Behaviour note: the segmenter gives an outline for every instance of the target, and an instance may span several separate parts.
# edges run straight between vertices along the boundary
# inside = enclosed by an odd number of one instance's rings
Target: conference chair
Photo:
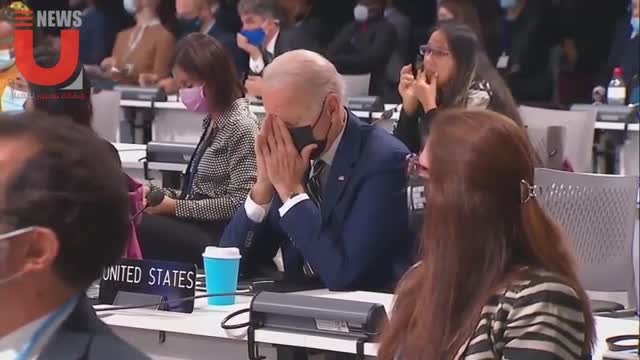
[[[563,227],[572,244],[577,260],[579,278],[587,291],[608,292],[626,292],[629,308],[639,308],[634,277],[633,238],[637,214],[637,199],[639,180],[638,176],[625,176],[571,173],[546,169],[535,169],[535,183],[539,188],[538,198],[542,206],[552,218]],[[595,313],[618,311],[624,309],[623,305],[611,302],[592,300],[592,309]]]
[[[118,91],[108,90],[102,90],[92,94],[91,99],[93,110],[92,126],[95,132],[101,137],[110,142],[120,142],[120,121],[121,117],[117,115],[120,111],[120,94]]]
[[[559,170],[563,170],[563,161],[565,157],[566,127],[562,126],[534,127],[526,126],[527,134],[538,157],[542,162],[542,167],[549,169]]]
[[[346,87],[346,94],[345,94],[347,98],[356,97],[367,96],[369,95],[369,91],[371,79],[371,74],[359,74],[357,75],[341,75],[345,81]]]
[[[561,126],[566,127],[565,155],[576,172],[592,172],[593,142],[594,132],[597,115],[596,111],[575,111],[553,110],[524,106],[520,106],[519,110],[525,126],[536,128],[555,126]]]

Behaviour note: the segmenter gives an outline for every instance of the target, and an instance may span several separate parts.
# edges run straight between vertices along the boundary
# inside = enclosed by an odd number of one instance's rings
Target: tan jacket
[[[150,73],[158,75],[160,79],[168,76],[170,72],[170,62],[175,50],[175,45],[176,41],[174,37],[164,26],[158,24],[146,27],[142,30],[138,25],[118,33],[113,50],[112,56],[116,61],[116,68],[126,71],[113,74],[113,79],[120,82],[128,84],[138,84],[139,75],[143,73]],[[140,37],[139,31],[143,31]],[[138,37],[140,41],[135,41]]]

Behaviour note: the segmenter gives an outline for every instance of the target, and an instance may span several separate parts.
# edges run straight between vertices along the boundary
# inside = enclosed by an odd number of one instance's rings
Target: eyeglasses
[[[440,49],[435,48],[427,44],[428,45],[421,45],[419,48],[419,52],[421,56],[424,56],[432,54],[433,56],[441,58],[441,57],[445,57],[450,55],[450,53],[448,50]]]
[[[429,179],[428,168],[421,164],[419,160],[419,156],[416,154],[412,154],[407,156],[406,160],[405,169],[407,177],[412,178],[425,179]]]

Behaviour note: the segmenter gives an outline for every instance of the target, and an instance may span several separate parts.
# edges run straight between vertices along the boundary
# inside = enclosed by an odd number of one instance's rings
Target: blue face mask
[[[20,112],[24,111],[24,106],[26,101],[28,97],[28,93],[23,91],[15,90],[8,86],[6,86],[2,95],[1,103],[0,108],[2,112]]]
[[[266,35],[265,31],[261,28],[255,28],[257,29],[243,30],[239,33],[244,36],[245,36],[250,44],[256,47],[258,47],[263,44],[265,39]]]
[[[517,4],[518,4],[519,0],[500,0],[500,5],[502,9],[507,10],[514,8]]]
[[[640,17],[632,17],[630,21],[630,24],[632,27],[633,28],[632,37],[637,35],[639,33],[640,27]]]

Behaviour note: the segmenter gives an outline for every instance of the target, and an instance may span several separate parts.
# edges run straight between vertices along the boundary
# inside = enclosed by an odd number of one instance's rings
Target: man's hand
[[[172,78],[167,78],[160,80],[157,85],[160,88],[164,90],[166,94],[177,94],[179,89],[177,82]]]
[[[265,155],[262,155],[269,151],[267,143],[267,135],[271,130],[273,119],[271,115],[267,115],[263,121],[255,142],[255,149],[257,168],[257,179],[251,191],[250,196],[255,203],[259,205],[267,205],[273,198],[274,189],[268,174],[268,170],[265,161]]]
[[[139,81],[140,86],[145,87],[150,87],[155,86],[158,82],[160,80],[158,75],[151,73],[143,73],[139,75],[138,83]]]
[[[289,198],[292,193],[304,193],[303,178],[310,165],[310,154],[318,146],[314,144],[306,146],[300,154],[293,143],[289,132],[284,122],[276,118],[272,123],[271,130],[267,137],[267,146],[262,148],[263,154],[270,179],[281,200],[284,202]]]
[[[247,93],[252,96],[259,97],[261,97],[263,93],[263,84],[262,77],[258,76],[248,76],[247,80],[245,82],[245,88],[247,89]]]
[[[258,47],[256,47],[249,43],[248,39],[243,35],[239,33],[238,33],[236,37],[237,42],[237,46],[244,51],[249,54],[249,55],[252,59],[256,60],[262,56],[262,55]]]
[[[108,57],[101,61],[100,67],[104,70],[102,71],[108,72],[114,67],[116,66],[116,62],[115,58],[111,57]]]
[[[437,108],[436,95],[437,97],[437,80],[438,76],[437,73],[433,74],[428,80],[424,71],[420,71],[416,77],[416,81],[414,85],[414,91],[416,96],[419,100],[423,107],[426,112],[433,109]]]
[[[176,200],[169,197],[165,196],[161,204],[157,206],[146,209],[145,212],[152,215],[156,215],[175,216],[176,214]]]

